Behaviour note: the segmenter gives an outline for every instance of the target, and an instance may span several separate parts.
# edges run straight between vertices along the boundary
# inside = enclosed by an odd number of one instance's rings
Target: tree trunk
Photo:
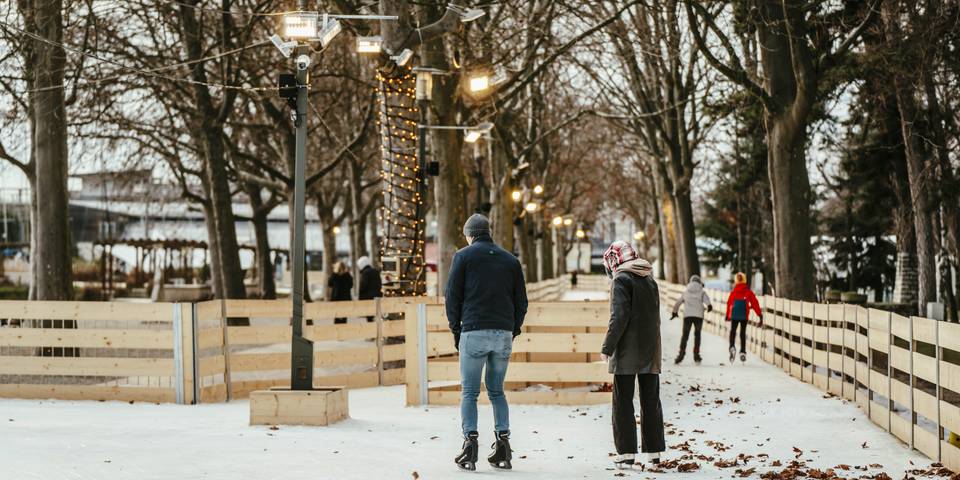
[[[539,242],[539,258],[541,266],[541,279],[544,280],[552,279],[556,277],[555,269],[554,250],[554,245],[551,228],[541,232],[541,238]]]
[[[220,260],[218,236],[216,234],[216,226],[212,209],[208,201],[203,203],[204,216],[204,220],[207,231],[209,259],[209,269],[211,282],[214,298],[224,298],[224,292],[220,267]]]
[[[675,283],[680,283],[680,262],[677,247],[677,241],[675,233],[675,226],[674,222],[675,218],[674,209],[672,198],[669,194],[662,194],[660,210],[662,221],[660,225],[661,231],[661,235],[666,252],[661,254],[665,257],[666,279],[670,282]]]
[[[933,193],[935,166],[924,147],[920,132],[916,131],[915,122],[920,121],[915,94],[916,89],[909,76],[915,74],[915,67],[924,68],[920,65],[908,64],[895,68],[891,75],[899,112],[913,211],[914,230],[916,238],[918,285],[918,314],[924,315],[926,303],[936,301],[936,242],[933,217],[935,208],[934,200],[929,196]],[[887,43],[894,49],[898,48],[902,38],[899,2],[887,1],[882,4],[882,15]]]
[[[276,288],[273,263],[270,257],[270,249],[268,233],[268,216],[269,212],[265,211],[259,187],[248,185],[247,192],[253,213],[251,220],[253,224],[256,244],[256,257],[255,261],[260,298],[267,299],[276,299]]]
[[[508,252],[515,252],[513,216],[514,208],[514,202],[511,197],[511,192],[512,188],[508,182],[502,182],[503,186],[496,190],[491,191],[491,202],[493,206],[491,222],[495,242]]]
[[[379,266],[380,252],[380,245],[381,241],[377,227],[378,223],[377,216],[378,212],[378,208],[372,208],[368,216],[370,237],[369,248],[372,254],[370,259],[374,262],[375,266]]]
[[[685,280],[692,275],[700,275],[700,266],[696,242],[696,237],[692,207],[689,190],[679,191],[675,191],[673,197],[675,209],[680,262],[683,272],[680,280]]]
[[[768,132],[768,166],[773,209],[775,277],[778,296],[791,299],[811,301],[815,299],[813,256],[811,244],[812,229],[809,208],[812,202],[805,155],[806,123],[790,116],[776,116],[768,114],[766,119]]]
[[[73,300],[72,283],[71,241],[68,220],[68,194],[67,183],[68,167],[67,122],[63,87],[66,58],[63,48],[55,45],[63,41],[62,0],[45,0],[35,2],[31,12],[24,12],[27,30],[55,44],[36,42],[33,46],[32,87],[37,90],[29,94],[31,113],[34,121],[32,145],[36,176],[34,187],[36,202],[36,220],[33,224],[34,248],[31,252],[36,269],[34,273],[35,296],[37,300]]]

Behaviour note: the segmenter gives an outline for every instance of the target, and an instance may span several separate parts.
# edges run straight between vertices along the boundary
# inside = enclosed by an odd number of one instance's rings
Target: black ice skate
[[[635,462],[635,454],[621,454],[614,457],[614,463],[616,468],[620,470],[632,468]]]
[[[685,352],[680,352],[676,358],[675,360],[675,364],[679,364],[683,361],[685,356]]]
[[[740,358],[741,362],[745,362],[746,360],[746,354],[745,352],[741,352],[740,354]]]
[[[512,460],[512,452],[509,441],[509,431],[495,432],[496,440],[492,447],[493,451],[488,457],[488,461],[493,468],[507,470],[512,469],[511,458]]]
[[[694,353],[694,361],[696,364],[700,364],[702,360],[702,358],[697,350]]]
[[[736,350],[734,347],[730,347],[729,352],[730,353],[729,358],[729,362],[732,364],[734,362],[736,355]]]
[[[478,432],[470,432],[464,441],[462,452],[454,459],[459,468],[469,471],[475,471],[478,457]]]

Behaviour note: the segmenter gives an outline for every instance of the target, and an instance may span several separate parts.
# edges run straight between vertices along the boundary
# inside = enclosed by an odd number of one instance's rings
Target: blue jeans
[[[461,333],[460,342],[460,368],[462,388],[461,411],[463,432],[465,436],[470,432],[478,430],[477,425],[478,421],[477,402],[481,386],[481,374],[485,364],[486,372],[484,381],[489,399],[493,407],[496,431],[509,431],[509,419],[508,404],[503,391],[503,385],[512,350],[512,332],[501,330],[476,330]]]

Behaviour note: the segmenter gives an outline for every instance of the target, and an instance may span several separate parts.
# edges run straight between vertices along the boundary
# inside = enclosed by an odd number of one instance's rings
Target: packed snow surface
[[[351,390],[350,419],[329,427],[250,427],[247,401],[193,406],[62,401],[0,400],[0,479],[258,479],[437,479],[503,476],[516,479],[643,478],[717,479],[737,476],[738,469],[752,479],[767,471],[781,471],[793,461],[805,462],[805,468],[834,469],[841,478],[858,478],[883,472],[900,479],[906,470],[928,467],[931,462],[870,422],[858,408],[798,381],[755,358],[727,366],[725,341],[704,332],[703,365],[693,365],[691,344],[685,364],[673,365],[682,322],[663,320],[664,373],[661,377],[661,396],[668,429],[666,460],[676,460],[694,470],[680,474],[675,464],[662,471],[614,471],[609,456],[613,451],[609,405],[587,407],[511,406],[514,471],[496,473],[483,461],[493,440],[491,407],[481,405],[481,460],[476,473],[459,472],[452,461],[461,446],[459,411],[456,407],[404,407],[404,386]],[[567,299],[580,300],[598,296],[575,291]]]

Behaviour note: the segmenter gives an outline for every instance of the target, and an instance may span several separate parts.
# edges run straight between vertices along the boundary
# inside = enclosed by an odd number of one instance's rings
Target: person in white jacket
[[[681,363],[685,357],[686,347],[691,327],[694,327],[694,361],[699,364],[702,360],[700,353],[701,333],[705,311],[710,312],[713,308],[709,298],[704,289],[701,279],[698,275],[692,275],[685,290],[673,307],[671,319],[677,318],[680,306],[684,305],[684,315],[683,328],[678,355],[675,360],[675,364]]]

